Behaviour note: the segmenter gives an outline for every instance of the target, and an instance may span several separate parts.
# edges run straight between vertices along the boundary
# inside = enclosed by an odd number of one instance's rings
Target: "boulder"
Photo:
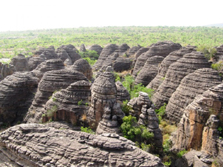
[[[118,51],[117,51],[119,55],[120,56],[124,55],[130,47],[125,43],[119,46],[118,47]]]
[[[119,57],[114,61],[113,65],[114,71],[118,72],[127,71],[125,70],[130,70],[131,68],[132,63],[131,59],[127,58]]]
[[[34,70],[38,65],[45,61],[46,60],[42,57],[36,56],[32,56],[34,57],[29,58],[28,62],[28,66],[30,71]]]
[[[86,52],[86,49],[84,44],[81,44],[80,48],[80,52]]]
[[[201,94],[213,86],[215,86],[221,83],[221,79],[217,71],[214,70],[210,68],[203,68],[197,70],[192,73],[188,74],[187,76],[183,78],[176,90],[172,95],[169,100],[168,105],[167,103],[166,110],[167,118],[173,122],[178,123],[180,120],[183,114],[183,112],[187,105],[188,105],[193,101],[196,96]]]
[[[65,52],[67,51],[62,48],[58,48],[56,53],[57,53],[58,58],[60,58],[63,62],[67,59],[71,59],[70,58],[67,52]]]
[[[88,80],[92,80],[93,75],[91,66],[89,64],[86,60],[81,58],[82,59],[80,59],[76,61],[75,61],[73,65],[69,67],[70,69],[78,71],[84,74]]]
[[[130,100],[130,95],[126,88],[124,87],[120,81],[118,81],[114,84],[116,84],[117,92],[117,100],[122,102],[126,100],[130,101],[128,100]]]
[[[87,78],[81,73],[77,71],[69,69],[62,69],[60,70],[55,70],[46,72],[39,83],[37,92],[30,108],[24,120],[24,121],[28,123],[35,122],[40,122],[42,117],[43,112],[43,108],[45,104],[49,99],[52,95],[54,91],[59,91],[60,89],[64,89],[68,87],[71,83],[82,80],[87,80]]]
[[[14,70],[17,71],[29,71],[28,64],[27,60],[24,55],[20,54],[16,55],[18,56],[12,58],[10,64],[14,66]]]
[[[22,124],[10,128],[5,131],[0,133],[0,145],[2,154],[11,158],[13,162],[22,166],[28,166],[32,167],[41,166],[102,166],[113,166],[134,167],[138,166],[159,167],[164,167],[159,158],[136,147],[133,142],[118,135],[109,134],[101,135],[95,135],[83,132],[80,132],[67,129],[57,129],[41,124]]]
[[[99,45],[95,44],[96,45],[92,45],[88,50],[92,50],[96,51],[98,55],[100,55],[102,51],[103,48]]]
[[[160,63],[161,63],[164,58],[161,56],[155,56],[148,58],[145,64],[141,70],[139,72],[135,80],[135,84],[140,84],[140,83],[144,86],[146,86],[154,79],[158,72],[158,67]]]
[[[155,105],[157,108],[161,107],[164,103],[168,103],[168,101],[171,96],[175,91],[179,85],[182,79],[187,75],[193,72],[198,69],[202,68],[206,68],[210,67],[210,64],[203,54],[199,52],[190,52],[192,53],[185,54],[183,57],[183,58],[178,59],[176,62],[170,65],[167,72],[164,80],[157,90],[155,94],[153,95],[152,100]]]
[[[25,115],[32,102],[38,83],[38,78],[31,76],[33,75],[29,72],[22,72],[24,73],[19,72],[15,72],[15,73],[7,77],[3,80],[0,83],[0,122],[2,122],[9,125],[15,123],[19,122],[17,121],[22,121],[23,116]]]
[[[10,64],[1,64],[1,80],[10,75],[14,73],[15,71],[14,66]]]
[[[128,56],[134,55],[141,47],[139,44],[138,46],[134,46],[129,49],[127,53]]]
[[[105,67],[109,66],[113,66],[114,62],[119,56],[119,54],[115,52],[114,53],[108,56],[103,63],[103,64],[102,68],[104,65]]]
[[[166,73],[170,65],[177,61],[177,60],[181,58],[186,54],[196,50],[191,49],[187,47],[184,47],[180,49],[172,52],[166,57],[163,60],[158,68],[158,73],[154,79],[147,85],[147,88],[150,88],[154,90],[155,91],[156,91],[163,81],[166,75]]]
[[[77,53],[78,51],[73,45],[69,44],[67,45],[63,45],[58,48],[58,50],[64,49],[67,53],[68,54],[70,59],[72,62],[72,64],[77,60],[81,58],[81,56]]]

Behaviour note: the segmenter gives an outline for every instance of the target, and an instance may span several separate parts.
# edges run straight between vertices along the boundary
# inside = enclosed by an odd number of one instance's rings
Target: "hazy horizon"
[[[223,2],[219,0],[213,0],[208,2],[200,1],[194,1],[190,0],[186,1],[169,0],[168,2],[164,0],[153,1],[147,0],[130,1],[122,0],[105,1],[101,0],[83,0],[79,1],[73,0],[65,0],[61,1],[55,0],[48,0],[46,1],[42,0],[34,1],[22,0],[18,1],[12,0],[8,0],[0,3],[2,8],[0,11],[0,19],[1,23],[0,32],[11,31],[39,30],[42,29],[71,28],[86,27],[96,27],[119,26],[194,26],[206,26],[214,24],[222,24],[222,6]]]

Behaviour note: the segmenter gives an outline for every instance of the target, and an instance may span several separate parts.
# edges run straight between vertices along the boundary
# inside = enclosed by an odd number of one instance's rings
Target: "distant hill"
[[[223,27],[223,23],[220,23],[216,24],[211,24],[205,26],[209,27]]]

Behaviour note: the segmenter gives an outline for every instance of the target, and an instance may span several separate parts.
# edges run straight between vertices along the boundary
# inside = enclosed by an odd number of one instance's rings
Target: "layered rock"
[[[86,49],[84,44],[81,44],[80,49],[81,52],[86,52]]]
[[[128,58],[119,57],[114,61],[113,65],[114,71],[119,72],[120,72],[131,69],[132,61],[132,60]]]
[[[103,64],[107,57],[108,57],[116,51],[118,50],[118,46],[114,44],[110,44],[108,45],[104,48],[103,49],[97,61],[94,65],[94,69],[96,70],[100,69],[103,65]]]
[[[148,51],[144,53],[139,56],[134,67],[133,74],[134,77],[136,77],[138,72],[139,72],[144,65],[148,58],[150,57],[157,56],[161,56],[166,57],[169,53],[173,51],[178,50],[181,48],[181,45],[177,43],[173,43],[173,42],[168,41],[166,42],[159,42],[151,45],[149,50]]]
[[[30,71],[34,70],[38,65],[45,61],[46,60],[42,57],[38,56],[34,56],[30,58],[29,58],[28,62],[28,66]]]
[[[193,101],[196,96],[201,94],[213,86],[215,86],[221,83],[221,79],[217,71],[214,70],[210,68],[201,68],[203,69],[199,69],[194,72],[189,74],[185,77],[182,80],[180,84],[170,98],[167,106],[166,107],[166,112],[168,119],[174,122],[178,123],[180,120],[183,114],[183,112],[187,105],[188,105]]]
[[[100,55],[102,51],[103,48],[99,45],[95,44],[96,45],[92,45],[88,50],[92,50],[96,51],[98,55]]]
[[[88,80],[92,80],[93,72],[92,74],[92,69],[88,62],[84,59],[80,59],[76,61],[75,61],[73,65],[69,67],[71,68],[70,69],[78,71],[82,73],[86,76]]]
[[[129,49],[127,53],[128,56],[134,55],[141,47],[139,44],[138,46],[134,46]]]
[[[206,68],[210,67],[210,65],[208,61],[201,52],[192,52],[191,53],[185,54],[182,58],[178,60],[174,63],[170,65],[166,74],[166,76],[164,80],[157,90],[155,94],[153,95],[152,100],[155,105],[157,108],[161,107],[164,103],[168,103],[168,101],[171,96],[175,91],[179,85],[182,79],[187,75],[193,72],[198,69],[202,68]]]
[[[118,51],[117,51],[119,55],[120,56],[124,55],[130,47],[125,43],[119,46],[118,47]]]
[[[49,59],[51,60],[47,60],[38,65],[32,72],[34,76],[39,77],[37,78],[41,79],[45,72],[55,70],[59,70],[64,68],[65,67],[63,63],[60,59]]]
[[[122,101],[128,100],[129,102],[130,98],[130,95],[126,88],[124,87],[120,81],[118,81],[114,84],[116,84],[117,92],[117,97],[116,97],[118,101],[124,102]]]
[[[0,122],[7,124],[10,124],[15,123],[18,121],[22,121],[23,116],[24,116],[31,104],[38,84],[38,78],[31,76],[33,75],[29,72],[19,73],[21,72],[15,72],[15,73],[7,77],[3,80],[0,83]]]
[[[58,58],[60,58],[63,62],[67,59],[71,59],[70,58],[67,52],[65,52],[67,51],[62,48],[58,48],[56,53],[57,53]],[[72,63],[71,62],[71,64],[72,64]]]
[[[145,64],[141,70],[139,72],[135,80],[135,84],[140,84],[140,83],[145,86],[146,86],[154,79],[158,72],[159,65],[163,60],[164,58],[161,56],[154,56],[149,58],[148,58]]]
[[[72,64],[77,60],[81,58],[81,56],[77,53],[78,51],[73,45],[69,44],[70,45],[64,45],[60,46],[57,50],[59,50],[64,49],[67,53],[68,54],[70,59],[72,62]]]
[[[90,89],[91,84],[87,81],[86,80],[82,80],[74,83],[73,83],[65,89],[63,89],[53,94],[52,96],[47,102],[44,108],[43,114],[44,112],[44,114],[42,122],[46,122],[50,120],[51,119],[55,121],[65,121],[72,124],[73,125],[80,126],[82,122],[84,122],[86,118],[86,112],[89,108],[88,105],[90,101],[91,92]]]
[[[170,65],[177,61],[179,59],[183,57],[183,55],[188,54],[186,53],[191,53],[192,51],[196,51],[192,48],[184,47],[179,50],[171,52],[168,56],[164,58],[159,67],[158,72],[158,73],[154,79],[148,84],[147,88],[150,88],[156,91],[161,84],[163,82],[167,72]]]
[[[32,106],[30,107],[28,112],[24,120],[24,121],[29,123],[32,122],[37,122],[41,121],[41,119],[43,112],[43,108],[45,104],[49,99],[49,98],[53,93],[54,91],[58,91],[58,90],[67,88],[71,83],[82,80],[87,80],[87,78],[81,73],[77,71],[69,69],[63,69],[59,70],[55,70],[46,72],[43,76],[38,86],[38,90],[32,103]]]
[[[141,48],[135,53],[133,63],[133,68],[139,56],[144,53],[148,51],[149,49],[150,48],[145,48],[143,47]]]
[[[216,50],[217,52],[215,56],[218,60],[219,62],[219,60],[223,60],[223,45],[220,45],[222,46],[216,47]]]
[[[13,74],[15,71],[14,66],[10,64],[1,64],[1,78],[0,76],[1,80],[8,76],[9,75]]]
[[[216,150],[213,146],[216,148],[217,136],[216,138],[217,133],[216,128],[216,115],[222,125],[223,119],[222,105],[223,99],[223,84],[221,84],[211,88],[203,93],[202,95],[198,95],[191,104],[188,105],[184,111],[184,113],[178,125],[178,129],[176,134],[173,138],[173,150],[177,150],[175,151],[186,149],[194,149],[199,150],[202,148],[203,151],[207,151],[216,156]],[[222,145],[218,144],[217,154],[222,154]],[[209,150],[212,149],[213,153]]]
[[[112,112],[112,116],[115,115],[121,120],[124,115],[119,104],[117,103],[116,99],[117,93],[117,89],[115,83],[115,78],[111,67],[109,66],[104,73],[101,73],[95,80],[92,86],[91,91],[91,103],[90,108],[87,114],[87,118],[89,119],[89,123],[92,127],[93,128],[97,127],[97,125],[101,120],[104,113],[105,107],[110,109]]]
[[[108,67],[106,66],[113,66],[114,62],[119,56],[119,54],[115,52],[114,53],[110,55],[104,60],[102,68],[104,66]]]
[[[131,167],[136,166],[161,167],[165,166],[161,162],[159,158],[135,147],[134,143],[124,138],[117,135],[107,134],[106,136],[102,135],[96,135],[64,129],[63,130],[55,129],[46,125],[36,124],[22,124],[10,128],[0,134],[1,140],[0,142],[1,150],[5,156],[9,156],[14,162],[22,166],[28,166],[32,167],[37,166],[126,166]]]
[[[24,55],[20,54],[16,55],[18,56],[12,58],[10,64],[14,66],[14,70],[17,71],[29,71],[28,64],[27,60]]]

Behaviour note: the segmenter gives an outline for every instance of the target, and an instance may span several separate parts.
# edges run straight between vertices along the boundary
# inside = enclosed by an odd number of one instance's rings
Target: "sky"
[[[0,0],[0,31],[12,31],[31,30],[42,29],[65,28],[88,27],[117,26],[201,26],[219,23],[223,23],[223,12],[222,8],[223,4],[223,0],[210,0],[212,1],[204,0]]]

